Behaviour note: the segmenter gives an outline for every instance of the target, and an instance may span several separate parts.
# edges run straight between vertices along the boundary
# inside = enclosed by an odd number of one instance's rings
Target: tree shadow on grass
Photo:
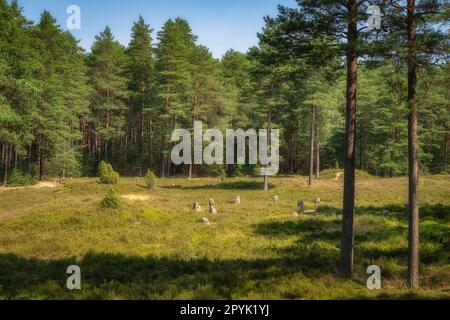
[[[408,219],[407,214],[407,206],[391,204],[390,205],[380,206],[355,206],[355,214],[358,215],[368,214],[378,216],[382,216],[384,211],[389,211],[389,216],[385,218],[394,218],[398,220],[406,221]],[[424,204],[420,206],[420,217],[421,221],[428,221],[433,220],[437,222],[442,222],[446,223],[450,222],[450,206],[442,204]],[[343,209],[325,205],[321,205],[318,209],[318,213],[324,215],[342,215],[342,210]]]
[[[201,185],[191,186],[165,186],[162,188],[170,189],[193,190],[263,190],[264,186],[262,180],[261,182],[257,181],[238,181],[234,182],[223,182],[216,184]],[[274,189],[276,186],[269,184],[269,189]]]
[[[212,260],[205,258],[201,259],[183,260],[172,258],[134,257],[115,254],[99,254],[89,253],[80,261],[73,259],[51,260],[26,259],[14,254],[0,254],[0,295],[10,299],[32,299],[37,297],[47,299],[71,299],[75,298],[92,299],[108,299],[120,292],[120,299],[174,299],[189,293],[193,299],[232,299],[237,293],[242,294],[256,290],[250,286],[261,281],[271,281],[301,272],[301,268],[308,265],[304,259],[308,256],[249,260]],[[66,271],[69,265],[78,265],[81,270],[82,291],[69,291],[66,287],[66,281],[69,276]]]
[[[319,216],[336,215],[336,208],[328,207],[319,207],[317,218],[303,219],[295,221],[275,221],[263,223],[254,226],[254,233],[272,238],[279,237],[279,238],[297,236],[295,244],[288,247],[274,249],[278,254],[292,256],[301,256],[313,247],[313,253],[309,257],[310,261],[307,266],[326,270],[325,262],[332,263],[336,260],[337,253],[333,254],[333,250],[339,251],[341,238],[341,218],[321,220]],[[407,238],[408,234],[406,218],[393,215],[385,217],[378,213],[393,207],[390,206],[380,208],[372,207],[359,207],[359,214],[376,215],[387,222],[382,224],[382,220],[366,220],[367,228],[360,228],[355,231],[355,253],[363,263],[381,259],[406,262],[407,256]],[[421,262],[427,264],[445,264],[448,260],[450,249],[450,227],[441,220],[442,205],[435,206],[425,206],[421,209],[428,214],[423,217],[420,231],[421,245]],[[394,219],[403,223],[392,224],[387,221]],[[399,244],[399,238],[406,240]]]
[[[283,236],[298,235],[308,233],[324,232],[329,229],[338,227],[340,223],[338,220],[332,221],[328,221],[316,219],[308,219],[310,220],[292,221],[278,221],[258,224],[254,226],[255,232],[262,235],[269,236]]]

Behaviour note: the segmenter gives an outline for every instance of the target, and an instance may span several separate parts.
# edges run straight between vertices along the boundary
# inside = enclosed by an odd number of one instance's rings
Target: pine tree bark
[[[444,150],[443,159],[444,169],[444,173],[447,173],[448,159],[449,148],[450,136],[448,132],[448,127],[447,129],[447,133],[445,134],[444,143]]]
[[[6,142],[4,145],[4,154],[5,152],[4,161],[4,166],[3,164],[4,171],[3,182],[3,186],[7,186],[8,174],[9,165],[8,167],[9,161],[8,157],[9,153],[8,145]]]
[[[193,163],[189,164],[188,169],[188,179],[192,179],[193,169],[193,164],[191,164]]]
[[[153,140],[152,129],[152,122],[151,118],[150,119],[148,127],[148,168],[149,170],[153,170],[152,165],[152,144]],[[150,118],[152,116],[149,115]]]
[[[45,160],[43,155],[41,151],[39,153],[39,181],[43,181],[45,176]]]
[[[320,180],[320,146],[317,136],[316,139],[316,171],[315,176],[316,180]]]
[[[313,185],[314,167],[314,159],[315,129],[315,106],[312,106],[311,119],[310,143],[310,161],[309,166],[310,164],[309,176],[308,185],[311,186]]]
[[[348,40],[347,57],[347,67],[346,112],[345,143],[344,166],[344,183],[343,206],[343,216],[341,246],[341,272],[344,277],[348,278],[352,278],[353,274],[354,225],[355,180],[355,165],[356,111],[357,81],[357,62],[358,58],[357,51],[355,47],[358,36],[357,24],[358,8],[357,0],[348,0],[348,25],[347,36]]]
[[[417,115],[416,89],[417,83],[417,69],[416,34],[416,25],[415,0],[408,0],[407,8],[408,12],[407,18],[408,20],[407,28],[408,40],[408,105],[409,109],[408,130],[408,151],[409,173],[409,190],[408,213],[409,218],[408,255],[408,273],[407,278],[408,286],[413,289],[419,288],[419,204],[418,195],[419,165],[417,135],[418,118]]]
[[[192,179],[193,169],[193,156],[191,153],[191,162],[188,166],[188,179]],[[195,103],[194,106],[192,120],[192,128],[194,128],[196,119],[195,116]]]
[[[267,115],[267,140],[268,152],[271,152],[271,138],[272,118],[272,111],[273,110],[269,109]],[[269,189],[269,178],[267,174],[265,174],[264,177],[264,191],[268,191]],[[268,166],[268,164],[266,167],[267,170]]]
[[[162,180],[163,179],[165,178],[165,156],[163,153],[161,156],[160,166],[162,167],[160,167],[161,173],[160,175]]]
[[[139,131],[140,129],[139,136],[139,176],[142,177],[143,175],[142,169],[143,163],[144,143],[144,116],[143,111],[141,111],[139,115],[140,121],[140,126]],[[144,108],[144,105],[142,105],[142,109]]]

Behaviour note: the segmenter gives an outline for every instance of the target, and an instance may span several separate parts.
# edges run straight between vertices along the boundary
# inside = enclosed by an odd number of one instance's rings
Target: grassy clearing
[[[271,179],[272,189],[268,192],[260,191],[261,181],[254,179],[195,179],[191,180],[173,179],[157,181],[156,189],[148,191],[143,180],[138,183],[131,179],[121,179],[115,189],[122,198],[123,208],[119,210],[101,209],[100,202],[111,187],[98,184],[95,179],[76,179],[51,189],[20,189],[0,192],[0,298],[7,299],[286,299],[417,298],[450,298],[450,180],[448,175],[423,177],[421,183],[422,220],[421,225],[421,280],[422,290],[407,291],[405,283],[407,248],[407,231],[406,208],[407,187],[405,178],[382,179],[360,176],[357,187],[356,247],[356,275],[354,281],[340,279],[336,274],[339,254],[342,177],[336,178],[336,173],[329,172],[313,188],[307,188],[305,177],[283,177]],[[366,268],[373,263],[382,268],[383,291],[371,291],[366,288]],[[82,272],[82,290],[74,292],[66,289],[66,269],[71,263],[80,265]],[[299,200],[305,201],[306,209],[319,209],[318,216],[301,216],[296,219],[292,215]],[[206,210],[209,198],[215,198],[219,214],[211,217]],[[193,202],[198,202],[205,208],[203,213],[194,213],[191,209]],[[393,215],[386,218],[380,214],[386,208]],[[242,205],[234,205],[234,197],[241,196]],[[209,226],[202,223],[202,216],[212,221]],[[321,206],[313,204],[316,197],[322,198]],[[272,195],[279,195],[280,202],[272,202]]]

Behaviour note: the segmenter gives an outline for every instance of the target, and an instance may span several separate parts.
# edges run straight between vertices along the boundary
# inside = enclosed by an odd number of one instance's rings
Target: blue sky
[[[66,30],[66,22],[68,15],[65,11],[69,5],[78,5],[81,9],[81,30],[71,30],[72,34],[80,40],[80,45],[89,50],[96,34],[103,30],[106,25],[110,26],[117,40],[126,45],[129,41],[132,24],[140,14],[144,17],[147,23],[154,29],[153,37],[156,38],[156,32],[160,30],[165,21],[170,18],[182,17],[189,21],[194,33],[198,36],[198,42],[209,47],[214,56],[218,58],[230,48],[244,52],[250,47],[258,43],[256,33],[260,31],[264,24],[263,17],[267,15],[274,16],[277,12],[277,4],[295,6],[295,0],[18,0],[28,18],[34,21],[38,20],[41,12],[45,9],[49,10],[55,17],[62,28]]]

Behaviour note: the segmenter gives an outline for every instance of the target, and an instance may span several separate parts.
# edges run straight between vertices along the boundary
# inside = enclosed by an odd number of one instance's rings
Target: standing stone
[[[193,205],[192,210],[196,212],[201,212],[202,210],[201,205],[200,207],[199,203],[195,202]]]
[[[208,219],[204,217],[203,219],[202,217],[202,222],[207,225],[210,225],[210,223],[209,219]]]
[[[382,214],[384,217],[388,217],[392,214],[387,210],[383,210]]]
[[[279,196],[275,195],[273,197],[273,201],[276,202],[280,201],[279,200]]]
[[[209,202],[209,213],[212,214],[217,214],[217,209],[216,211],[215,203],[214,199],[210,199]]]
[[[317,197],[315,201],[316,204],[320,204],[321,202],[321,201],[320,197]]]
[[[235,200],[235,204],[237,204],[237,205],[241,204],[241,200],[240,196],[236,196]]]
[[[301,214],[304,214],[305,212],[305,208],[304,203],[303,201],[299,201],[297,206],[298,210]]]

